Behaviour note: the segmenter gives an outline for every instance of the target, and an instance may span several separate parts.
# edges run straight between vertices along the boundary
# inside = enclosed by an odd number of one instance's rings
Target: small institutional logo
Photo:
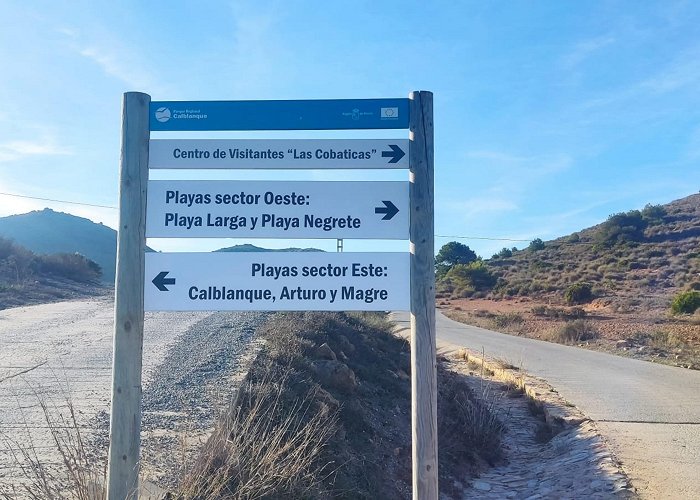
[[[155,112],[155,118],[160,122],[167,122],[171,117],[171,112],[169,108],[165,107],[159,107]]]
[[[380,110],[380,118],[383,120],[393,120],[398,119],[399,115],[399,107],[382,107]]]

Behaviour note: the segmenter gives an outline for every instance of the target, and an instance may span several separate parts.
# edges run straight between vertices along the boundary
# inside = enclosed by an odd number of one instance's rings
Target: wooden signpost
[[[432,92],[412,92],[408,99],[368,99],[356,100],[152,102],[147,94],[131,92],[124,95],[120,173],[120,212],[117,260],[112,398],[107,491],[109,500],[133,499],[138,496],[141,413],[141,382],[144,310],[411,310],[413,493],[415,499],[438,499],[436,353],[435,345],[433,143]],[[337,238],[404,239],[409,236],[410,253],[341,253],[316,256],[290,253],[265,255],[172,253],[145,255],[146,237]],[[152,181],[148,183],[148,168],[199,169],[243,168],[288,169],[354,168],[409,168],[409,183],[392,182]],[[345,130],[350,129],[409,129],[409,140],[346,139],[334,140],[149,139],[151,131],[232,130]]]

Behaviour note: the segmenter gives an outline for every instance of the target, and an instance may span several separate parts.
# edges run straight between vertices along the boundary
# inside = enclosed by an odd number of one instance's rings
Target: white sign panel
[[[249,311],[266,310],[270,311],[305,310],[329,311],[352,310],[409,310],[409,253],[336,253],[314,252],[254,252],[222,253],[147,253],[145,265],[145,311],[185,311],[208,310]]]
[[[408,168],[408,139],[377,140],[373,139],[341,139],[337,140],[291,139],[236,140],[226,139],[153,139],[150,143],[149,167],[155,169],[317,169],[365,169]]]
[[[408,183],[391,181],[379,182],[252,181],[166,181],[149,181],[146,226],[146,237],[276,238],[303,239],[307,238],[408,239],[409,221],[408,198]]]

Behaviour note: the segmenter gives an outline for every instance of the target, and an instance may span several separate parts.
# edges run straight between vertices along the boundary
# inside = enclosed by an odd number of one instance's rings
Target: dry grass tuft
[[[174,498],[187,499],[214,499],[301,498],[319,493],[323,479],[328,475],[328,465],[320,460],[324,447],[336,432],[337,414],[326,407],[314,405],[316,394],[310,391],[300,398],[289,402],[290,382],[288,373],[281,376],[271,369],[255,382],[249,382],[241,389],[228,417],[220,422],[220,426],[208,442],[195,467],[186,477]]]
[[[25,430],[28,444],[23,444],[7,435],[1,436],[12,457],[18,471],[9,484],[0,484],[0,498],[7,500],[19,498],[27,498],[33,500],[106,500],[106,493],[103,486],[106,482],[106,459],[97,458],[90,451],[81,432],[74,406],[69,396],[65,394],[65,408],[60,408],[56,405],[51,405],[36,389],[32,388],[42,411],[50,436],[50,442],[37,443],[32,437],[32,427],[25,421]],[[54,464],[39,456],[38,449],[48,444],[60,459],[60,464]]]

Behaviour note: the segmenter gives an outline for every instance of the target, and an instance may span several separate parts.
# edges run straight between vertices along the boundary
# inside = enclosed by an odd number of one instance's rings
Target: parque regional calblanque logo
[[[159,107],[155,112],[155,117],[157,121],[162,122],[166,122],[170,120],[171,116],[171,112],[169,108],[165,107]]]

